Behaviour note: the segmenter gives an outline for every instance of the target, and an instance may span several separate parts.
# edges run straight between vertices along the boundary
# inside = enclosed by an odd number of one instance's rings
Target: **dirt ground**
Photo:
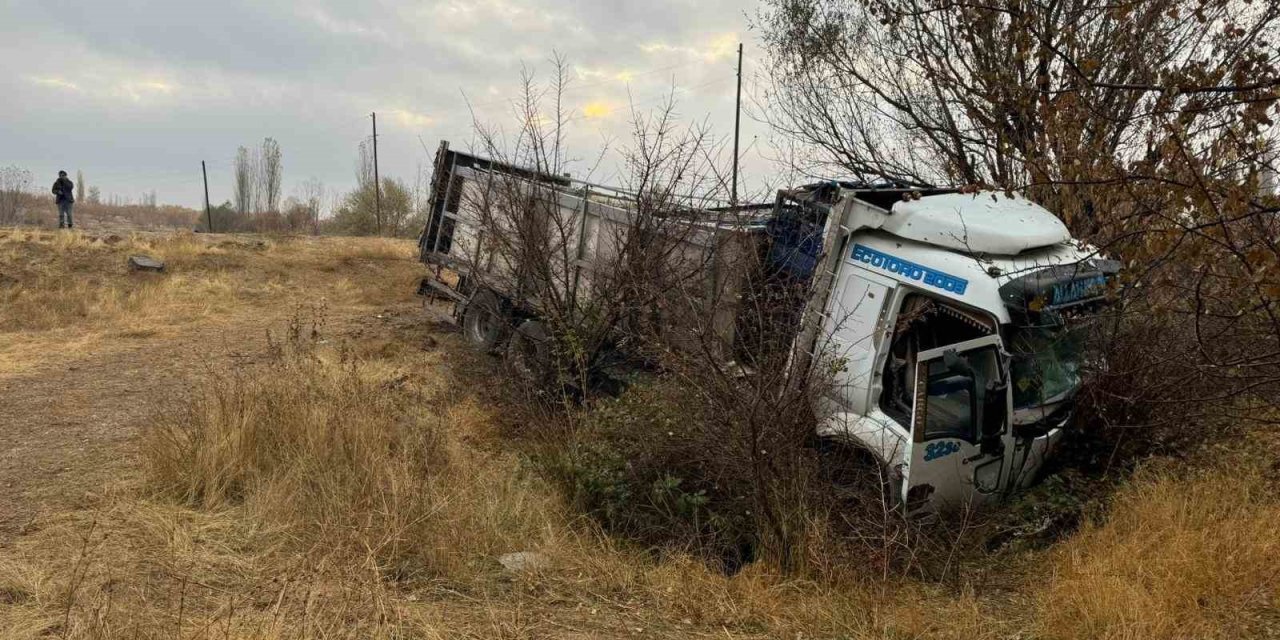
[[[251,364],[269,348],[267,332],[282,336],[306,291],[295,289],[277,301],[254,300],[255,304],[220,304],[218,313],[180,318],[175,322],[148,317],[137,323],[128,318],[86,319],[87,329],[0,333],[0,352],[18,353],[9,366],[0,366],[0,546],[36,525],[41,515],[90,506],[109,484],[126,480],[137,471],[135,439],[164,400],[186,392],[211,371]],[[445,316],[412,298],[412,277],[418,266],[407,260],[389,268],[402,277],[395,283],[404,289],[372,301],[361,297],[345,297],[322,290],[310,292],[326,299],[326,329],[336,335],[358,331],[362,325],[405,315]],[[114,233],[86,233],[75,240],[96,249],[108,242],[124,242],[109,252],[114,264],[131,251],[129,241]],[[50,249],[55,261],[71,263],[72,278],[94,267],[97,255],[76,266],[75,251],[55,246]],[[182,234],[212,244],[234,242],[255,248],[260,241]],[[132,232],[132,240],[163,243],[175,234]],[[0,274],[13,274],[20,266],[0,260]],[[43,233],[31,236],[32,244],[59,237]],[[232,256],[243,252],[239,245],[228,252]],[[28,284],[15,280],[9,288]]]
[[[214,368],[250,364],[268,348],[263,325],[269,323],[276,332],[283,331],[289,318],[278,317],[266,322],[257,312],[208,325],[198,325],[174,334],[151,335],[92,349],[53,354],[49,361],[18,374],[0,374],[0,498],[0,545],[33,524],[40,514],[90,506],[106,485],[136,471],[134,440],[161,400],[200,384],[202,375]],[[369,318],[365,312],[337,309],[331,320],[339,331],[348,331]],[[431,312],[410,307],[399,312]]]

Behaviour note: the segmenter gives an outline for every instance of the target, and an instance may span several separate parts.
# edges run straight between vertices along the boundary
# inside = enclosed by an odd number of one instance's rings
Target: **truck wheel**
[[[549,335],[544,325],[536,320],[525,320],[514,331],[507,345],[506,356],[508,362],[516,374],[526,382],[532,384],[544,384],[552,377],[552,362]]]
[[[467,340],[476,347],[486,352],[497,352],[509,330],[509,319],[497,295],[487,289],[482,289],[475,293],[467,304],[463,314],[463,332]]]
[[[877,461],[872,454],[859,446],[849,444],[829,437],[819,439],[817,450],[821,471],[838,496],[845,500],[878,499],[885,505],[892,507],[900,501],[892,494],[896,484],[890,477],[890,471]]]

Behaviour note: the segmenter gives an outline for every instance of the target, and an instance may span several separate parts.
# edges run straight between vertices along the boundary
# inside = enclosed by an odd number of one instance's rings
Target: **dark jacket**
[[[63,177],[59,177],[53,185],[52,192],[56,197],[56,204],[70,203],[74,203],[74,184],[69,178]]]

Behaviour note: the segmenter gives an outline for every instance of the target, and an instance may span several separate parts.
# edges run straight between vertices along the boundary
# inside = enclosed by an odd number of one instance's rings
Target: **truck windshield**
[[[1080,373],[1083,350],[1084,326],[1070,326],[1060,318],[1043,316],[1033,319],[1039,323],[1015,327],[1010,336],[1010,349],[1012,354],[1011,373],[1013,388],[1014,409],[1032,408],[1066,399],[1077,390],[1081,383]]]

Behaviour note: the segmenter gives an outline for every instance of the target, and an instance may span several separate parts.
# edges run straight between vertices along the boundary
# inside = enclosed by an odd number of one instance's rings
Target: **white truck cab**
[[[897,202],[885,202],[884,193],[841,189],[826,223],[829,287],[815,349],[836,360],[836,386],[823,402],[820,436],[867,450],[883,466],[892,484],[892,497],[912,513],[970,508],[1030,484],[1062,436],[1080,380],[1081,356],[1076,314],[1104,302],[1108,283],[1120,266],[1074,240],[1057,216],[1018,195],[992,192],[901,194]]]

